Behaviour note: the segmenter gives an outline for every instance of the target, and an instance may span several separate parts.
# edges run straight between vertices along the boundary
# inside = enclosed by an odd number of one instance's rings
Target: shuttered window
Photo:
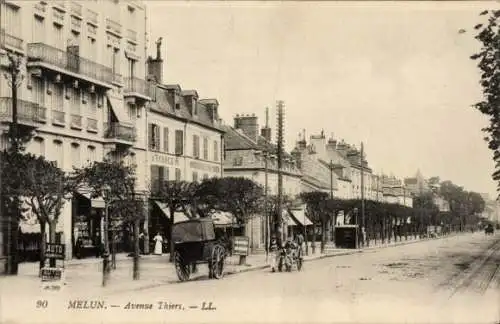
[[[175,154],[178,155],[183,155],[184,153],[183,148],[184,140],[183,135],[184,135],[182,130],[176,130],[175,133]]]
[[[169,152],[169,129],[166,127],[164,127],[163,130],[163,151],[167,153]]]

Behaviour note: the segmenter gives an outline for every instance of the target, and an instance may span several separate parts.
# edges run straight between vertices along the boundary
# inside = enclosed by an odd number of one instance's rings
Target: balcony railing
[[[128,28],[126,35],[126,37],[130,40],[131,40],[135,42],[137,41],[137,32],[133,30],[129,29]]]
[[[125,88],[124,92],[127,93],[138,93],[147,96],[149,96],[149,88],[148,83],[144,80],[134,77],[128,77],[130,78],[125,78]]]
[[[17,113],[18,123],[26,123],[41,122],[45,122],[46,118],[46,108],[42,107],[36,103],[18,99],[17,102]],[[0,97],[0,120],[8,122],[12,122],[12,107],[13,103],[11,97]]]
[[[66,4],[65,1],[53,1],[52,3],[54,7],[56,7],[64,10],[66,8]]]
[[[71,127],[77,129],[81,129],[82,127],[82,116],[74,114],[72,114],[71,117]]]
[[[71,9],[71,13],[77,16],[81,17],[82,15],[82,5],[80,3],[72,2],[70,7]]]
[[[97,124],[97,119],[87,118],[87,131],[92,132],[96,132],[98,131]]]
[[[98,13],[90,9],[87,9],[87,19],[90,23],[97,24],[98,24]]]
[[[135,142],[137,134],[136,133],[136,128],[134,127],[121,124],[118,122],[114,122],[110,123],[104,123],[104,134],[105,138],[112,139],[116,139],[131,142]]]
[[[121,34],[122,25],[119,23],[110,19],[106,19],[106,30],[107,30],[119,35]]]
[[[23,50],[23,41],[21,38],[14,36],[7,32],[2,28],[0,31],[0,44],[3,45],[7,45],[15,48],[21,50]]]
[[[65,113],[62,111],[58,111],[52,110],[52,123],[56,125],[64,126],[65,124]]]
[[[30,43],[28,46],[28,59],[31,61],[39,61],[51,64],[63,69],[109,83],[113,82],[114,76],[112,72],[112,69],[81,57],[53,47],[43,43]]]

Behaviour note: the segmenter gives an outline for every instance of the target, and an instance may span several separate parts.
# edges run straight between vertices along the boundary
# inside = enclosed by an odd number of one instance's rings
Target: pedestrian
[[[163,239],[159,232],[158,232],[154,238],[155,243],[154,254],[157,255],[162,255],[162,250],[163,250],[162,246],[163,242]]]
[[[304,245],[305,240],[303,235],[304,234],[300,233],[296,236],[296,242],[299,248],[299,255],[301,256],[303,255]]]
[[[271,270],[273,272],[275,272],[277,257],[279,256],[278,249],[279,249],[278,242],[276,235],[273,234],[270,241],[269,250],[269,254]]]
[[[141,231],[139,235],[139,252],[140,254],[144,254],[145,237],[144,232]]]

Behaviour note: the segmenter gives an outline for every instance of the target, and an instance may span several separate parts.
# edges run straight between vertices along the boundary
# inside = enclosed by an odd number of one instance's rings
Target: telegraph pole
[[[364,159],[364,146],[362,141],[361,143],[361,155],[360,159],[361,169],[361,234],[364,235],[365,231],[364,232],[365,224],[365,211],[364,190],[364,163],[363,165]],[[363,237],[363,246],[365,239],[363,235]]]
[[[264,160],[265,189],[264,195],[265,201],[265,243],[266,259],[266,263],[268,260],[269,253],[270,235],[270,224],[268,206],[268,153],[266,148],[264,148],[263,156]],[[269,124],[269,110],[266,106],[266,131],[268,130]]]
[[[284,222],[282,213],[283,195],[283,186],[282,163],[283,157],[284,135],[284,103],[282,100],[278,100],[277,103],[277,148],[278,178],[278,205],[277,203],[278,218],[281,229],[281,237],[283,242],[285,238],[284,236],[285,232],[284,227]]]

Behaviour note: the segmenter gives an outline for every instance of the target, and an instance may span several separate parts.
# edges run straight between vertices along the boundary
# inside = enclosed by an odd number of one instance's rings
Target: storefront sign
[[[153,153],[151,157],[151,162],[154,163],[158,163],[171,166],[179,166],[179,157],[171,156],[163,154],[157,153]]]
[[[249,253],[249,238],[245,236],[235,236],[233,239],[233,254],[236,255],[240,255],[247,256]]]
[[[209,164],[198,161],[191,161],[190,164],[190,168],[199,170],[204,171],[219,173],[220,171],[220,166],[216,165],[209,165]]]
[[[59,281],[62,279],[63,273],[63,268],[51,268],[47,267],[41,269],[41,280],[44,281]]]
[[[45,256],[47,258],[52,258],[65,260],[65,246],[64,244],[46,243]]]

